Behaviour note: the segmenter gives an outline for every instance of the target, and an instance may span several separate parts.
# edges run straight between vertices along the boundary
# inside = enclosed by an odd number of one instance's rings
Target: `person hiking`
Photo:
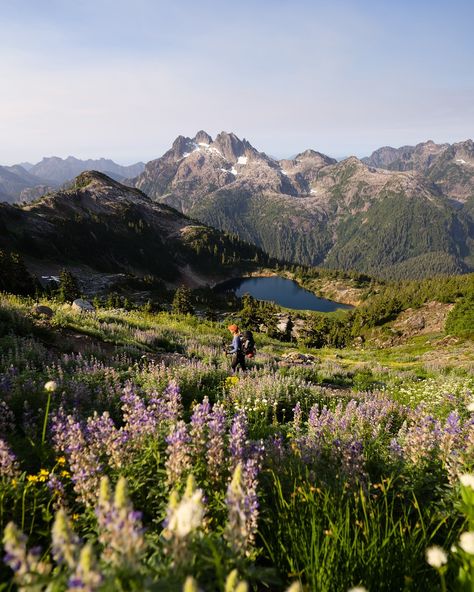
[[[232,355],[231,362],[232,373],[235,374],[238,370],[239,365],[242,371],[246,371],[245,356],[242,349],[242,342],[239,327],[234,324],[228,325],[228,329],[233,336],[232,343],[227,353]]]

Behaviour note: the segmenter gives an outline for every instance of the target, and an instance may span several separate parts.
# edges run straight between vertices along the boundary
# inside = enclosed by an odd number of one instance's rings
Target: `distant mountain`
[[[34,187],[41,186],[44,193],[51,189],[47,181],[33,175],[27,171],[20,165],[12,166],[0,166],[0,201],[6,201],[10,203],[22,202],[25,198],[25,193]]]
[[[474,198],[474,143],[471,139],[453,144],[439,144],[429,141],[413,146],[406,146],[399,148],[384,147],[377,150],[369,157],[362,159],[368,165],[395,171],[416,171],[424,175],[428,180],[433,182],[446,196],[464,203],[470,199]]]
[[[34,200],[70,181],[85,170],[97,170],[105,173],[116,180],[121,181],[126,178],[140,174],[144,169],[144,163],[138,163],[128,166],[121,166],[109,159],[89,160],[80,160],[71,156],[66,159],[55,157],[43,158],[41,162],[34,165],[27,162],[17,165],[0,167],[0,201],[6,201],[10,203],[20,203]]]
[[[441,156],[450,154],[448,145],[439,147],[430,143],[394,154],[392,149],[383,149],[367,164],[352,156],[341,162],[313,150],[306,150],[292,159],[275,160],[257,150],[246,140],[240,140],[235,134],[222,132],[214,139],[202,130],[192,138],[179,136],[163,156],[148,163],[143,173],[128,183],[141,189],[156,201],[170,205],[190,216],[217,228],[236,233],[244,240],[252,242],[279,259],[304,264],[348,268],[381,276],[400,277],[420,277],[437,273],[459,273],[474,268],[474,227],[472,213],[474,202],[467,198],[468,188],[473,186],[467,176],[456,185],[454,173],[443,177],[435,183],[435,162],[442,164]],[[450,161],[463,160],[468,163],[469,142],[462,148],[455,148]],[[393,171],[374,167],[373,162],[395,167]],[[444,192],[450,182],[450,196]]]
[[[211,278],[225,278],[268,262],[268,257],[257,248],[216,230],[193,221],[170,207],[153,202],[139,190],[127,187],[96,171],[89,171],[78,176],[69,188],[52,193],[33,203],[17,207],[0,203],[0,248],[21,254],[30,269],[52,272],[64,266],[81,268],[84,282],[95,272],[102,274],[126,273],[138,276],[151,275],[175,284],[185,281],[206,283]]]
[[[58,186],[74,178],[81,173],[88,170],[95,170],[109,175],[117,180],[135,176],[141,173],[144,169],[145,164],[140,162],[129,166],[122,166],[109,159],[102,158],[98,159],[81,160],[71,156],[64,159],[54,156],[45,158],[30,168],[29,172],[34,175],[53,182]]]
[[[35,165],[29,162],[21,162],[23,163],[19,163],[19,167],[20,166],[26,170],[26,171],[30,171],[30,169]]]

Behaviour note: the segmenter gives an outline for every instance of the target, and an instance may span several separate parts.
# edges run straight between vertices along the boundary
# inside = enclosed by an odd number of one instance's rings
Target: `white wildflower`
[[[467,405],[467,410],[474,413],[474,401],[473,401]]]
[[[473,555],[474,555],[474,531],[468,531],[470,532],[465,532],[461,534],[459,541],[459,547],[467,553]]]
[[[430,547],[426,549],[426,560],[429,565],[436,569],[438,569],[447,563],[448,559],[446,552],[440,547],[435,545]]]
[[[169,538],[174,537],[181,539],[186,537],[201,526],[204,515],[204,507],[202,502],[203,494],[202,489],[196,489],[194,478],[189,475],[186,490],[182,498],[179,502],[176,493],[172,496],[168,510],[168,522],[166,528],[166,533]]]
[[[294,582],[293,582],[290,587],[285,591],[287,592],[302,592],[303,589],[300,582],[298,581]]]
[[[464,474],[460,476],[460,481],[462,485],[466,487],[470,487],[474,490],[474,474]]]
[[[194,530],[200,527],[204,513],[202,502],[202,494],[201,490],[197,490],[190,498],[183,498],[173,512],[168,524],[168,530],[174,533],[180,538],[184,538]]]
[[[44,387],[45,391],[50,392],[55,392],[57,389],[58,384],[54,381],[49,381],[45,383]]]
[[[352,588],[347,592],[368,592],[366,588],[362,586],[357,586]]]

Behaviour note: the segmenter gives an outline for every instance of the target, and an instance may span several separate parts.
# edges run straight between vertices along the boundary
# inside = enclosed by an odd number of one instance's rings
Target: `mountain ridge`
[[[190,219],[167,205],[155,203],[138,189],[128,187],[95,170],[81,173],[67,188],[48,194],[31,203],[19,207],[0,203],[0,249],[19,253],[31,269],[47,271],[66,266],[84,270],[85,277],[92,274],[112,275],[123,274],[141,277],[150,275],[174,285],[181,283],[206,283],[209,277],[224,278],[232,274],[230,270],[255,269],[258,260],[264,265],[270,260],[258,248]]]
[[[455,158],[470,151],[470,141],[454,146],[454,155],[443,168],[439,155],[448,155],[448,145],[439,146],[430,141],[405,150],[407,163],[410,158],[419,166],[406,166],[407,170],[386,169],[352,156],[340,162],[312,149],[305,150],[292,159],[276,160],[257,150],[246,140],[240,140],[235,134],[222,132],[214,140],[204,130],[192,137],[179,136],[164,155],[147,163],[144,172],[126,182],[141,189],[153,199],[172,206],[188,215],[217,228],[238,234],[243,239],[254,243],[276,258],[308,265],[340,266],[378,275],[409,274],[410,259],[417,276],[421,273],[419,261],[431,261],[424,273],[429,274],[431,269],[447,273],[471,270],[474,263],[474,234],[469,195],[474,179],[445,174]],[[436,162],[442,169],[430,168]],[[369,227],[372,235],[365,235]]]

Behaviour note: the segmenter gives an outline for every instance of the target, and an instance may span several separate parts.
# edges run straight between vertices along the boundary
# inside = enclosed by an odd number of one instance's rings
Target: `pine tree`
[[[194,314],[194,309],[192,303],[192,294],[190,289],[184,286],[177,287],[172,304],[172,309],[173,313],[178,314]]]
[[[69,270],[64,269],[60,273],[59,278],[60,280],[58,297],[61,302],[73,301],[81,296],[77,280],[73,274]]]

